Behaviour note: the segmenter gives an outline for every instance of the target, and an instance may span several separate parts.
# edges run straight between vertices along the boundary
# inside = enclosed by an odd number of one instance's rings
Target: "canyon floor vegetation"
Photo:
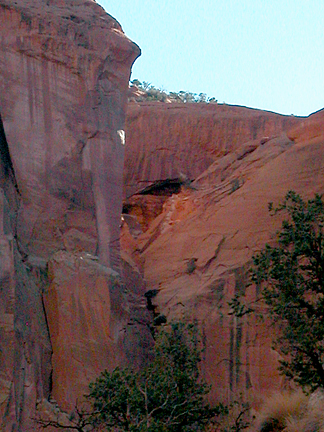
[[[246,314],[256,313],[263,318],[270,319],[277,335],[272,346],[281,355],[280,372],[304,391],[288,392],[274,395],[266,401],[259,416],[257,430],[263,432],[279,431],[294,432],[301,431],[318,432],[324,430],[323,404],[324,396],[324,237],[324,204],[321,196],[317,194],[306,202],[295,191],[289,191],[280,205],[276,209],[271,202],[268,209],[274,217],[277,213],[285,215],[274,246],[267,245],[253,257],[253,265],[251,271],[251,282],[258,286],[259,296],[254,304],[250,304],[238,296],[234,298],[230,304],[236,317],[241,317]]]
[[[112,372],[104,371],[95,381],[90,384],[90,392],[85,397],[85,408],[77,407],[66,419],[38,420],[39,425],[44,429],[50,426],[59,429],[65,428],[82,432],[94,431],[137,432],[172,432],[207,431],[240,431],[246,429],[249,425],[247,414],[249,408],[246,404],[240,405],[236,402],[229,406],[218,404],[212,407],[206,400],[211,387],[200,377],[199,364],[201,360],[202,349],[197,325],[174,322],[162,328],[157,333],[151,360],[146,367],[139,371],[129,368],[116,368]],[[224,429],[222,426],[225,421],[229,426]],[[235,416],[229,416],[235,412]]]
[[[323,230],[324,218],[324,203],[319,195],[305,202],[299,195],[290,190],[280,206],[273,210],[270,203],[270,210],[276,212],[286,212],[287,217],[282,223],[281,229],[278,233],[277,245],[273,247],[266,245],[264,249],[253,258],[252,281],[261,287],[261,294],[267,308],[269,317],[278,331],[278,336],[274,342],[275,349],[279,351],[283,357],[280,368],[282,373],[307,391],[313,391],[324,386],[324,234]]]
[[[200,378],[199,367],[201,356],[200,343],[196,326],[191,324],[187,325],[179,322],[170,324],[168,331],[165,327],[158,333],[155,344],[152,361],[141,371],[136,371],[129,369],[116,369],[111,373],[104,371],[98,379],[90,385],[90,391],[88,398],[93,408],[93,420],[96,425],[102,425],[117,431],[132,431],[179,432],[193,430],[204,430],[207,423],[221,412],[222,406],[212,408],[206,401],[205,396],[209,393],[210,387]]]
[[[273,343],[276,350],[281,354],[280,372],[304,391],[282,394],[276,394],[265,403],[255,423],[256,430],[263,432],[280,431],[293,432],[302,431],[324,431],[323,402],[324,370],[324,204],[321,195],[305,201],[294,191],[289,191],[280,205],[276,209],[269,203],[269,210],[274,215],[284,215],[282,225],[272,246],[267,245],[253,257],[250,281],[258,287],[259,296],[257,306],[246,303],[242,297],[236,297],[231,301],[232,311],[237,317],[262,311],[272,323],[278,336]],[[112,372],[104,371],[90,386],[90,392],[85,397],[87,410],[76,408],[65,423],[54,421],[38,421],[43,428],[50,426],[72,429],[84,432],[99,430],[121,432],[178,432],[201,431],[237,432],[248,429],[251,425],[250,406],[243,401],[212,406],[206,401],[211,387],[201,378],[199,365],[203,351],[197,325],[173,322],[162,326],[156,332],[154,346],[149,363],[140,370],[128,368],[116,368]]]

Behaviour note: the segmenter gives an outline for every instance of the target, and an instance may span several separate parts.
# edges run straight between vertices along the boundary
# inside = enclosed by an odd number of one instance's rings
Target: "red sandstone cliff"
[[[135,192],[153,184],[143,195],[132,196],[125,204],[122,261],[119,249],[119,229],[122,204],[122,175],[126,94],[131,64],[139,53],[138,47],[125,37],[119,24],[92,0],[22,1],[0,0],[1,27],[0,86],[0,289],[0,412],[3,430],[34,431],[35,408],[52,398],[64,409],[71,410],[76,398],[86,391],[88,383],[104,368],[111,368],[126,357],[139,362],[150,338],[143,330],[146,323],[144,285],[136,265],[142,269],[149,289],[158,290],[153,300],[157,314],[199,320],[206,344],[204,372],[214,387],[214,397],[222,398],[241,390],[257,394],[279,384],[276,368],[278,355],[271,350],[269,333],[250,318],[238,320],[228,314],[228,301],[245,287],[245,270],[254,251],[263,246],[278,226],[278,220],[269,218],[266,203],[279,200],[290,187],[307,197],[314,192],[323,192],[323,113],[301,119],[239,107],[221,105],[129,104],[126,131],[125,195],[129,197]],[[248,294],[254,298],[252,287]]]
[[[213,397],[223,399],[241,392],[256,399],[283,384],[277,372],[278,354],[271,349],[271,331],[252,317],[237,318],[231,315],[228,303],[236,293],[244,293],[247,281],[246,273],[252,255],[272,239],[281,221],[276,217],[269,217],[268,202],[278,203],[290,188],[307,198],[316,193],[324,193],[324,115],[323,111],[306,118],[292,118],[234,107],[183,107],[189,115],[180,120],[170,107],[152,107],[148,116],[152,124],[146,135],[146,119],[144,113],[149,112],[149,107],[133,106],[129,110],[128,128],[133,127],[135,131],[129,130],[126,160],[133,162],[125,167],[126,190],[133,191],[132,179],[155,180],[168,176],[175,177],[180,169],[196,181],[183,185],[179,193],[170,194],[167,189],[163,198],[164,182],[156,183],[160,188],[158,193],[152,189],[152,195],[136,195],[126,201],[125,208],[127,213],[123,227],[123,246],[142,267],[148,289],[158,294],[152,299],[156,314],[163,314],[170,320],[175,317],[199,321],[205,342],[204,374],[213,386]],[[223,128],[214,129],[217,120],[216,111],[227,110],[227,118],[223,120]],[[252,301],[256,296],[255,287],[250,287],[246,293]],[[224,138],[220,147],[211,137],[216,133]],[[205,171],[201,169],[209,157],[215,160]],[[200,147],[201,140],[190,142],[191,137],[205,137],[204,145]],[[215,110],[208,123],[204,113]],[[263,125],[260,131],[255,128],[254,118]],[[137,165],[133,163],[136,152],[141,156]],[[182,158],[182,164],[178,164],[176,148]],[[141,224],[144,234],[136,226],[136,219]],[[157,212],[156,202],[164,199]],[[269,135],[271,139],[259,139],[263,135]],[[184,150],[187,142],[188,162]],[[143,137],[135,139],[142,131]],[[181,135],[188,136],[181,141]]]
[[[122,205],[122,175],[124,155],[124,126],[128,84],[131,66],[140,49],[125,36],[118,22],[110,16],[93,0],[16,0],[0,0],[0,111],[2,119],[0,130],[0,189],[0,417],[3,430],[34,431],[35,406],[52,396],[63,409],[70,409],[87,388],[89,381],[105,368],[111,367],[122,360],[123,355],[132,352],[132,330],[127,329],[131,307],[132,315],[140,314],[140,306],[136,306],[143,284],[128,263],[120,264],[119,237],[120,216]],[[132,293],[133,305],[129,305],[120,275],[122,270],[127,278],[137,279],[137,292]]]
[[[189,104],[171,103],[173,104],[150,102],[152,103],[128,103],[126,123],[126,134],[127,148],[125,158],[124,183],[124,196],[128,197],[157,180],[178,178],[182,175],[192,180],[202,173],[218,158],[236,149],[245,142],[270,138],[300,122],[298,118],[243,107],[217,104],[193,103]]]

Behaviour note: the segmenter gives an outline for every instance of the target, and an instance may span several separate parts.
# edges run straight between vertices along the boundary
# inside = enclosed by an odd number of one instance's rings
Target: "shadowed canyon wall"
[[[130,67],[140,52],[139,48],[125,36],[118,22],[92,0],[18,0],[14,1],[0,0],[0,111],[1,115],[0,146],[1,165],[0,208],[0,420],[4,431],[34,431],[35,408],[43,400],[56,400],[60,407],[68,410],[74,406],[76,399],[86,392],[89,381],[105,368],[111,368],[122,361],[125,354],[131,356],[138,330],[128,329],[130,317],[141,313],[141,308],[136,302],[141,300],[144,287],[138,272],[120,258],[119,238],[122,203],[122,176],[124,156],[124,127]],[[137,281],[136,291],[131,293],[132,305],[126,292],[127,279]]]

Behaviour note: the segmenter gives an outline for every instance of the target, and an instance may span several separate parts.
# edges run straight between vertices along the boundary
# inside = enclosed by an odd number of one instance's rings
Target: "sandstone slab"
[[[62,251],[57,253],[51,258],[48,269],[49,285],[44,294],[44,302],[52,346],[53,381],[52,396],[57,402],[61,408],[68,411],[72,409],[78,398],[87,392],[89,383],[93,380],[105,369],[111,369],[121,362],[122,351],[119,346],[127,314],[126,298],[123,294],[118,274],[110,269],[102,265],[91,255],[86,253],[77,255]]]

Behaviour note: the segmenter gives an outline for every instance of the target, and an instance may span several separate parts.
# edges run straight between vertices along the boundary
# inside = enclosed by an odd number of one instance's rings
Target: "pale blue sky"
[[[324,0],[140,0],[99,0],[100,4],[119,21],[127,35],[141,47],[142,55],[134,64],[132,77],[149,82],[168,91],[187,90],[196,93],[204,92],[222,102],[264,109],[286,114],[307,115],[324,107]]]

